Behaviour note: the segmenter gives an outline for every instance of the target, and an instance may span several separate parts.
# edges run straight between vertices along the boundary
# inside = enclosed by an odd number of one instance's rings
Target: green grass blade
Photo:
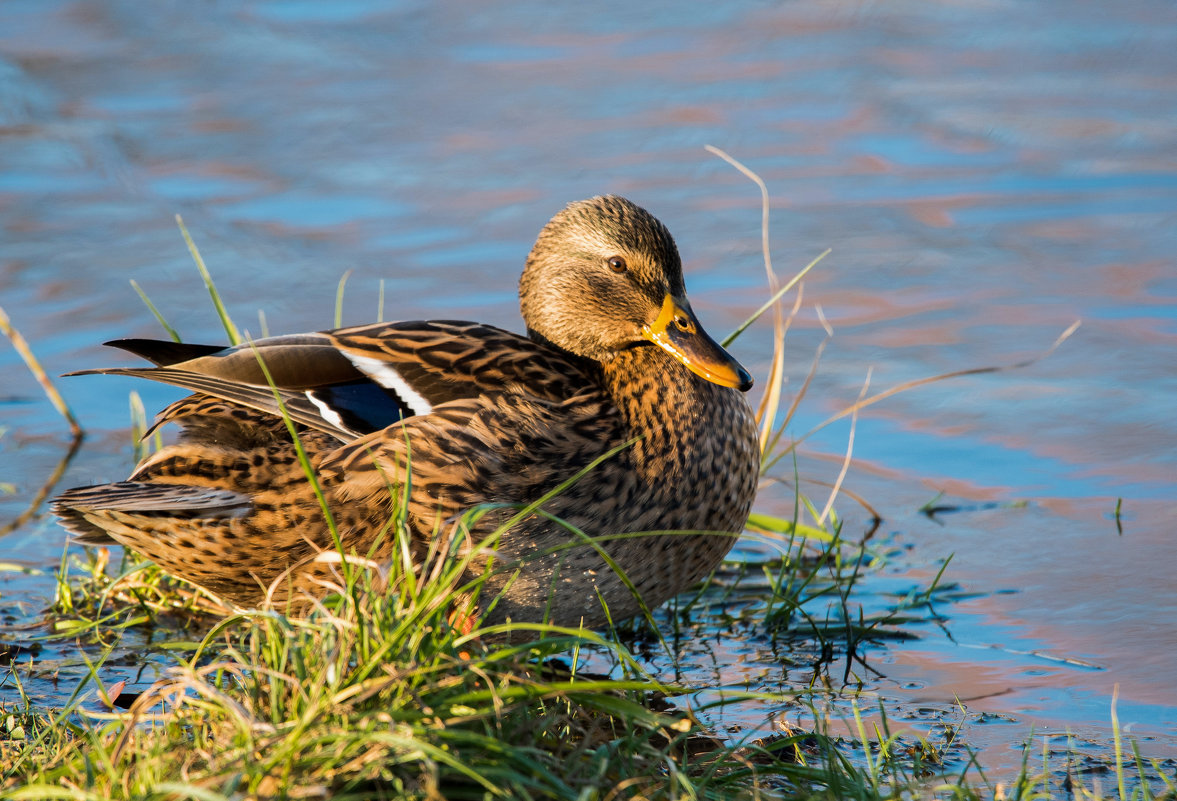
[[[816,257],[783,286],[774,293],[771,298],[760,307],[733,331],[721,341],[721,345],[726,348],[733,342],[750,326],[777,303],[781,297],[794,287],[804,276],[833,250],[828,248]]]
[[[163,315],[150,299],[138,283],[133,278],[129,283],[171,339],[176,342],[182,342],[181,338],[178,332],[167,321]]]
[[[199,251],[188,231],[180,215],[176,214],[175,219],[190,252],[204,281],[220,320],[232,345],[236,345],[241,342],[241,338],[235,326],[229,316],[222,302],[211,276]]]

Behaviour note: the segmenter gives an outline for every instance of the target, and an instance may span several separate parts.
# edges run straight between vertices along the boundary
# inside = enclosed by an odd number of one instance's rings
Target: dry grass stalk
[[[54,407],[67,422],[74,437],[82,437],[83,431],[69,407],[49,378],[25,339],[13,325],[4,309],[0,306],[0,331],[7,337],[23,360]]]

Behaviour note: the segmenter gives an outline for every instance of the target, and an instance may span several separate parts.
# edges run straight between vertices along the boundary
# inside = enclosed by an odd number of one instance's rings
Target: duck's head
[[[720,385],[747,391],[753,383],[750,374],[702,329],[687,300],[678,248],[666,227],[650,213],[619,196],[602,196],[570,204],[553,218],[541,232],[529,256],[520,283],[521,312],[531,336],[579,356],[606,363],[623,350],[638,347],[660,347],[700,377]]]

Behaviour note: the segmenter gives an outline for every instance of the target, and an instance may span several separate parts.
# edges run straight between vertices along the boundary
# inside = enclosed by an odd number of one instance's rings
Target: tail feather
[[[151,362],[158,366],[168,366],[192,359],[217,353],[227,349],[222,345],[207,345],[180,343],[164,340],[126,338],[105,342],[104,345],[124,350]]]
[[[138,482],[119,482],[110,484],[71,489],[54,499],[51,506],[65,527],[82,543],[96,545],[114,544],[115,540],[100,524],[104,512],[121,512],[149,517],[160,516],[182,519],[224,519],[244,516],[252,510],[252,501],[248,496],[233,491],[188,485]]]

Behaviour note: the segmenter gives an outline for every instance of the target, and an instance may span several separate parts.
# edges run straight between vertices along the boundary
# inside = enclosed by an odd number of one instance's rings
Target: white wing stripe
[[[370,377],[383,387],[396,393],[415,415],[426,415],[432,411],[432,406],[424,397],[413,389],[393,367],[383,360],[351,353],[343,349],[342,353],[362,372]]]
[[[312,391],[308,390],[304,393],[308,399],[319,411],[321,416],[329,423],[342,430],[347,431],[349,430],[339,414],[326,403],[313,395]]]

